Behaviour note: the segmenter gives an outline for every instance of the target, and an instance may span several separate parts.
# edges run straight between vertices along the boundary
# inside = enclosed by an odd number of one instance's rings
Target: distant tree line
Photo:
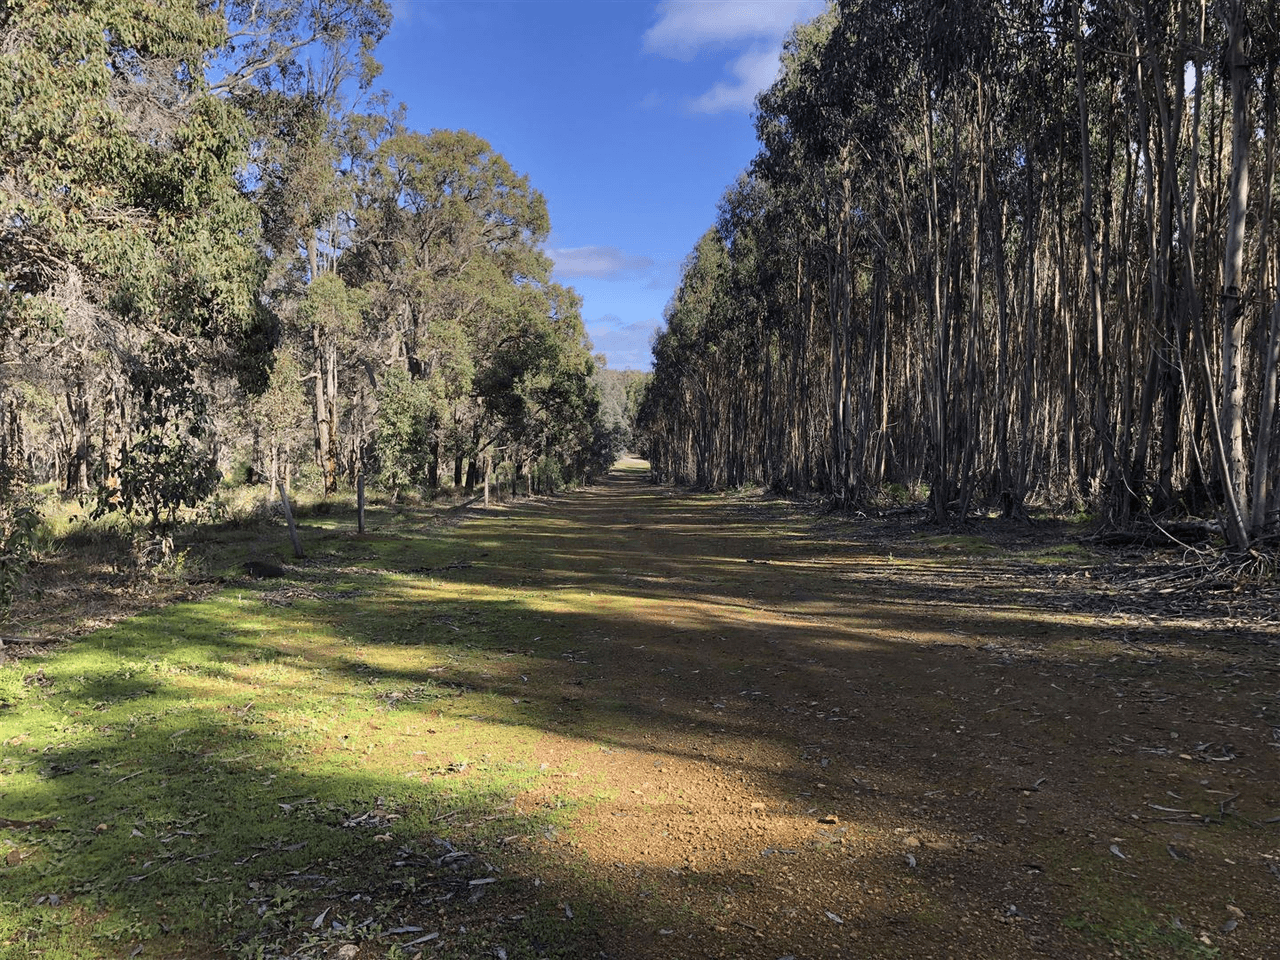
[[[574,291],[554,283],[543,246],[550,225],[544,197],[481,138],[465,131],[416,132],[373,86],[380,69],[373,52],[392,20],[386,0],[106,0],[88,5],[0,0],[0,503],[14,504],[27,484],[44,482],[161,524],[204,498],[229,474],[275,486],[304,470],[328,493],[366,473],[392,491],[449,484],[469,488],[501,462],[531,486],[556,487],[606,470],[622,447],[601,414],[601,390]]]
[[[780,491],[819,492],[851,508],[895,485],[920,491],[939,520],[963,518],[980,506],[1017,518],[1035,501],[1089,508],[1115,524],[1178,510],[1217,510],[1231,543],[1241,548],[1275,530],[1280,504],[1280,418],[1276,417],[1280,322],[1277,294],[1277,71],[1280,66],[1280,8],[1268,0],[954,0],[843,0],[789,38],[779,79],[758,98],[759,156],[723,199],[717,221],[692,251],[654,348],[655,368],[639,421],[656,478],[705,486],[761,481]]]

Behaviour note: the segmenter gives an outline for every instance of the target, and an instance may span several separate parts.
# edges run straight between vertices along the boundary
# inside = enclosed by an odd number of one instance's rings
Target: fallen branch
[[[1034,784],[1026,785],[1011,785],[1008,789],[1027,792],[1039,792],[1043,784],[1047,781],[1048,777],[1040,777]]]

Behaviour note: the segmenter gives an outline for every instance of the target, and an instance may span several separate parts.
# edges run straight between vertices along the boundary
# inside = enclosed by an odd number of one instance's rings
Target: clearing
[[[309,559],[286,563],[286,577],[256,581],[237,572],[252,543],[223,544],[227,580],[205,596],[141,613],[0,668],[0,956],[531,957],[1273,957],[1280,936],[1280,635],[1265,594],[1193,594],[1148,566],[1134,592],[1122,556],[1086,550],[1055,525],[994,525],[961,535],[910,524],[838,520],[754,495],[692,495],[646,485],[643,464],[629,460],[601,487],[472,515],[459,526],[383,510],[365,538],[341,511],[302,518]]]

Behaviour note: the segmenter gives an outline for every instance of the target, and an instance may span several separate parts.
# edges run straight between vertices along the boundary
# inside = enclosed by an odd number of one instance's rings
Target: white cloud
[[[657,319],[624,324],[617,316],[607,315],[587,323],[588,332],[595,352],[605,354],[610,369],[620,370],[629,369],[650,369],[652,364],[651,342],[654,334],[661,327]]]
[[[555,272],[562,277],[590,277],[602,279],[612,279],[626,273],[645,271],[654,264],[649,257],[629,255],[616,247],[606,246],[585,246],[570,248],[550,249],[546,251],[555,263]]]
[[[647,52],[682,60],[690,59],[706,46],[760,39],[780,40],[795,22],[811,19],[826,7],[822,0],[664,0],[658,5],[659,19],[643,36],[643,49]]]
[[[732,62],[728,68],[736,76],[733,82],[719,81],[709,90],[689,103],[689,109],[696,113],[717,113],[732,110],[750,111],[754,106],[756,95],[777,80],[780,68],[780,50],[753,47]]]
[[[658,21],[643,34],[643,49],[647,52],[679,60],[689,60],[710,47],[737,51],[726,65],[732,78],[717,82],[713,87],[686,104],[692,112],[710,114],[728,111],[751,111],[757,94],[777,78],[782,40],[795,23],[812,19],[825,9],[825,0],[663,0],[658,7]]]

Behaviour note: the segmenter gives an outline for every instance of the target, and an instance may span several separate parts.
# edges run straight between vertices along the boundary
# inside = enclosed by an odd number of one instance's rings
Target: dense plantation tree
[[[1152,4],[967,0],[946,5],[845,0],[794,33],[784,52],[782,75],[758,100],[759,154],[747,178],[727,192],[715,236],[701,239],[669,309],[640,423],[657,477],[707,486],[759,479],[780,490],[817,491],[848,507],[896,489],[924,489],[938,520],[968,516],[978,505],[1021,517],[1028,501],[1086,505],[1113,523],[1214,505],[1230,542],[1241,548],[1275,528],[1280,509],[1276,446],[1280,316],[1276,286],[1275,80],[1280,64],[1280,13],[1262,0]],[[711,247],[723,249],[708,285]]]

